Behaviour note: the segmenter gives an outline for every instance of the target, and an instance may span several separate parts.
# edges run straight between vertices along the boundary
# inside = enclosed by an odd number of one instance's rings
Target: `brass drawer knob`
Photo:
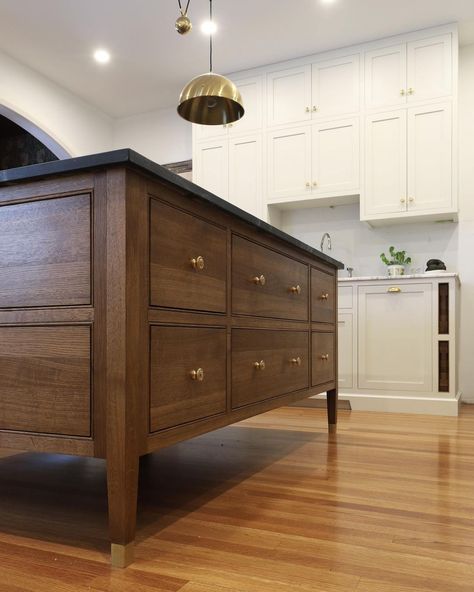
[[[413,95],[415,91],[413,88],[409,88],[408,91],[408,95]]]
[[[197,256],[199,257],[193,258],[190,261],[192,266],[195,270],[200,271],[204,270],[205,266],[205,262],[203,257],[201,256]]]
[[[401,89],[400,91],[400,95],[403,96],[405,96],[406,93],[405,89]]]
[[[264,275],[260,275],[253,278],[253,283],[260,286],[265,286],[266,282],[266,279]]]
[[[298,367],[302,365],[302,361],[300,357],[296,357],[291,359],[290,362],[293,366],[298,366]]]
[[[198,370],[192,370],[190,373],[191,379],[195,381],[202,382],[204,379],[204,370],[201,368],[196,369]]]
[[[266,366],[264,360],[261,360],[259,363],[258,361],[254,363],[254,368],[257,370],[261,370],[261,371],[265,370]]]
[[[320,297],[321,300],[326,301],[329,299],[329,294],[327,293],[322,293]]]
[[[328,361],[329,359],[329,354],[321,354],[320,359],[323,361]]]
[[[401,288],[399,287],[391,287],[386,291],[389,293],[399,293],[401,292]]]
[[[301,294],[301,289],[300,285],[295,285],[297,286],[292,286],[290,290],[291,292],[292,293],[297,295]]]

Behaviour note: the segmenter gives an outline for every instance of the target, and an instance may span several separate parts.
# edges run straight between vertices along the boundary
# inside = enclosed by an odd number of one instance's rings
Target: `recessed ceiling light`
[[[98,63],[105,64],[109,62],[111,58],[110,54],[107,50],[103,49],[98,49],[93,54],[94,58]]]
[[[201,26],[201,31],[205,34],[211,35],[212,34],[216,33],[217,29],[217,26],[215,22],[207,21],[205,21]]]
[[[320,0],[322,4],[332,4],[336,2],[336,0]]]

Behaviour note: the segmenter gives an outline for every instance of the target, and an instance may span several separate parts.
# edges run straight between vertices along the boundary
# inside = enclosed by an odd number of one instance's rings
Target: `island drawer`
[[[0,391],[1,395],[0,416],[0,430],[7,430],[71,436],[80,436],[87,437],[91,435],[91,331],[89,326],[5,326],[0,328]]]
[[[246,329],[234,329],[232,333],[232,407],[236,408],[295,391],[308,388],[308,374],[309,340],[307,331],[289,331]]]
[[[150,431],[154,432],[225,412],[226,408],[226,352],[227,340],[225,328],[207,328],[151,326],[150,364]]]
[[[335,333],[331,332],[312,332],[312,387],[329,382],[335,381],[336,375],[336,358]]]
[[[296,320],[308,320],[308,266],[282,254],[243,238],[234,235],[232,241],[232,313],[237,314]]]
[[[152,198],[150,212],[150,304],[154,306],[212,312],[226,312],[227,232],[221,228],[202,219],[156,200]]]
[[[311,268],[311,311],[312,321],[314,322],[335,324],[336,318],[336,276],[314,268]]]

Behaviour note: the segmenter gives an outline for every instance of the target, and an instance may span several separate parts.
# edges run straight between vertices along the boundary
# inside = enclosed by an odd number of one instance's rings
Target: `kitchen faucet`
[[[322,237],[320,247],[321,252],[324,252],[324,242],[327,237],[327,242],[328,250],[331,250],[332,248],[331,237],[329,233],[327,231]]]

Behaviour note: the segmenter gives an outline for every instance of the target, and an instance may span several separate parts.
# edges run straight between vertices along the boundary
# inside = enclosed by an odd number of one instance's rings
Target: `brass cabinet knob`
[[[320,359],[323,361],[328,361],[329,359],[329,354],[321,354]]]
[[[196,369],[198,370],[192,370],[190,373],[191,379],[195,381],[202,382],[204,379],[204,370],[201,368]]]
[[[253,278],[253,283],[260,286],[265,286],[266,283],[266,279],[264,275],[260,275]]]
[[[306,182],[306,184],[305,184],[307,188],[311,187],[311,183],[310,182]]]
[[[400,91],[400,95],[403,96],[405,96],[406,93],[405,89],[401,89]]]
[[[399,293],[401,292],[401,288],[397,287],[391,287],[386,291],[389,293]]]
[[[317,112],[319,110],[318,106],[314,105],[312,108],[312,110],[313,112]]]
[[[314,186],[312,187],[317,187],[318,185],[317,181],[313,181],[312,185]]]
[[[308,113],[310,112],[310,108],[308,105],[305,109],[305,112]]]
[[[298,357],[290,359],[290,363],[294,366],[298,366],[298,367],[302,365],[302,361],[300,357]]]
[[[260,361],[258,363],[258,361],[254,363],[254,368],[257,370],[261,370],[261,371],[265,370],[266,366],[264,360],[262,360]]]
[[[199,256],[191,259],[190,262],[192,266],[195,270],[200,271],[204,270],[205,266],[205,262],[203,256]]]
[[[415,201],[413,197],[410,197],[409,200],[410,203],[413,203]]]
[[[413,88],[409,88],[407,94],[409,95],[413,95],[415,91]]]
[[[301,294],[301,289],[300,285],[295,285],[297,286],[292,286],[290,289],[291,293],[298,295]]]
[[[406,204],[406,199],[405,198],[401,198],[400,201],[400,203],[404,204],[405,202]]]
[[[321,300],[326,301],[329,299],[329,294],[327,293],[322,293],[320,297]]]

